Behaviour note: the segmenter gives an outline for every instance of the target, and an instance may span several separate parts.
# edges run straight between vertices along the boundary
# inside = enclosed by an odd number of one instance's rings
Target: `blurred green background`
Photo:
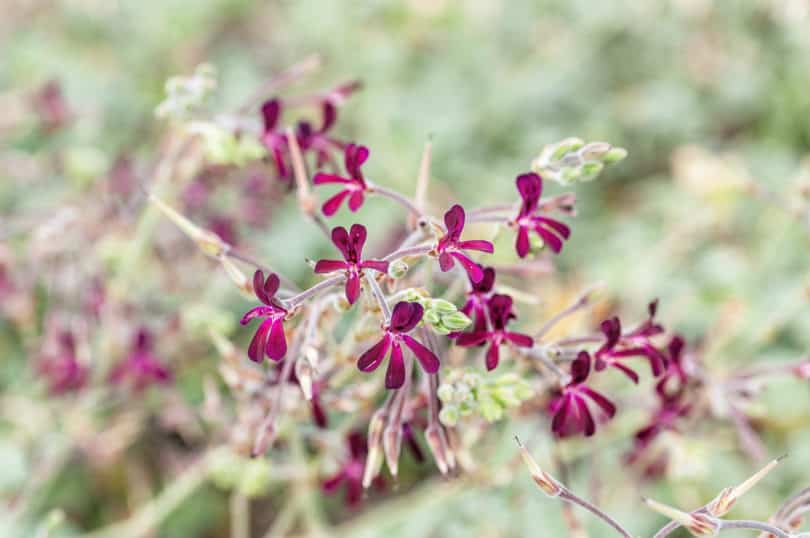
[[[165,124],[153,117],[166,79],[208,61],[219,70],[218,109],[233,110],[274,73],[315,52],[324,56],[324,68],[293,89],[304,92],[358,77],[365,87],[344,106],[337,132],[371,147],[367,172],[378,182],[403,190],[411,190],[424,142],[433,136],[433,202],[440,209],[454,200],[471,205],[512,199],[515,175],[526,170],[541,146],[572,135],[628,148],[630,156],[593,183],[576,186],[579,216],[554,278],[569,284],[604,281],[607,295],[637,317],[649,299],[660,297],[663,320],[695,341],[715,339],[706,360],[728,371],[756,361],[794,358],[810,349],[807,190],[810,180],[810,9],[808,1],[622,1],[414,0],[400,2],[197,0],[59,0],[48,2],[5,0],[0,21],[0,132],[3,142],[0,176],[0,210],[5,218],[55,206],[66,193],[85,189],[81,177],[39,177],[36,163],[54,152],[93,148],[104,169],[122,152],[144,160],[155,154]],[[355,536],[564,536],[558,505],[535,492],[527,476],[517,482],[463,491],[429,483],[380,514],[369,513]],[[766,518],[779,499],[810,479],[810,431],[778,429],[768,446],[792,452],[784,468],[740,505],[750,517]],[[698,504],[752,470],[751,464],[729,450],[693,454],[706,464],[680,481],[644,493]],[[299,224],[293,210],[276,215],[268,231],[250,238],[251,248],[270,257],[283,271],[303,279],[308,270],[302,258],[329,249],[314,228],[293,242],[288,239]],[[24,110],[25,97],[50,79],[59,80],[76,118],[71,128],[45,140],[37,137]],[[638,510],[638,493],[617,470],[601,478],[605,507],[643,535],[661,519]],[[223,506],[203,492],[199,501],[211,511],[188,506],[179,511],[159,537],[218,536]],[[787,381],[767,389],[761,410],[779,414],[781,422],[810,413],[810,386]],[[503,438],[485,464],[495,467],[514,457],[513,426],[501,426],[492,434]],[[389,204],[370,203],[363,221],[387,223]],[[0,469],[19,469],[12,444],[3,442]],[[616,461],[623,448],[609,444],[594,457],[602,463]],[[6,491],[26,480],[10,471],[2,486]],[[607,535],[599,523],[582,517],[595,536]],[[587,488],[589,475],[574,475],[573,484]],[[496,256],[503,262],[515,259],[507,247]]]

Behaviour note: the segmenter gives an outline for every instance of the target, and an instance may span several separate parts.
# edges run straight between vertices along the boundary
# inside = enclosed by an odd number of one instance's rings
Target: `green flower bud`
[[[500,402],[503,406],[510,407],[515,407],[520,406],[521,400],[516,397],[512,388],[510,387],[498,387],[493,394],[494,398]]]
[[[436,311],[441,314],[451,314],[457,312],[457,307],[452,303],[443,299],[432,299],[429,306],[430,310]]]
[[[443,316],[442,321],[443,326],[455,331],[464,329],[472,323],[471,319],[463,313],[457,311],[453,313]]]
[[[469,401],[460,402],[458,405],[459,414],[462,416],[468,416],[472,414],[477,408],[477,403],[473,400],[467,400]]]
[[[564,183],[570,183],[580,178],[582,173],[581,168],[577,167],[565,167],[561,172],[561,178]]]
[[[268,490],[270,483],[271,472],[269,460],[262,458],[256,458],[248,461],[245,466],[242,478],[238,486],[239,491],[248,497],[258,497],[264,494]]]
[[[463,375],[462,380],[465,384],[474,389],[480,385],[481,381],[481,377],[478,373],[468,372]]]
[[[514,391],[515,397],[522,401],[532,398],[534,394],[529,384],[524,382],[519,384],[514,387]]]
[[[219,487],[223,489],[230,489],[236,486],[239,482],[242,476],[245,465],[245,459],[241,457],[227,448],[222,448],[217,450],[212,454],[209,469],[210,476],[213,482]]]
[[[435,324],[431,324],[430,326],[433,331],[440,335],[446,335],[453,331],[451,331],[451,330],[446,327],[442,325],[441,320],[439,323]]]
[[[431,325],[441,325],[441,318],[438,312],[431,310],[426,310],[422,319],[427,323]]]
[[[455,426],[458,422],[459,416],[458,409],[454,406],[444,406],[441,410],[439,414],[439,419],[441,423],[447,426],[451,427]]]
[[[608,142],[592,142],[583,147],[580,153],[583,159],[587,161],[601,159],[612,147]]]
[[[473,398],[473,394],[469,387],[466,384],[460,383],[456,385],[453,400],[456,402],[461,402],[469,400]]]
[[[589,162],[582,165],[582,178],[585,180],[589,180],[593,179],[603,170],[604,166],[601,162]]]
[[[496,379],[495,383],[500,386],[507,385],[518,383],[522,379],[516,373],[512,372],[507,373],[503,374]]]
[[[500,420],[503,415],[503,408],[495,399],[488,395],[483,396],[485,397],[479,398],[478,405],[479,412],[487,421],[492,422]]]
[[[447,403],[452,401],[454,393],[454,389],[452,385],[443,383],[438,387],[437,394],[438,397],[442,402]]]
[[[409,269],[408,264],[401,260],[397,260],[389,264],[388,275],[392,278],[396,279],[400,279],[404,277],[407,273]]]
[[[533,253],[537,253],[543,250],[545,246],[544,241],[539,237],[535,235],[530,235],[530,251]]]
[[[602,162],[607,165],[616,163],[621,161],[628,156],[628,152],[626,149],[619,147],[615,147],[608,151],[602,158]]]

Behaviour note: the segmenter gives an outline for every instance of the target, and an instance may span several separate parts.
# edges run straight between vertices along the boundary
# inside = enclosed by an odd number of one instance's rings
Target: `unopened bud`
[[[515,437],[520,452],[521,458],[528,469],[533,480],[549,497],[557,497],[562,491],[562,486],[552,477],[549,474],[542,470],[526,448],[523,446],[518,437]]]
[[[739,498],[755,486],[760,481],[775,467],[786,457],[784,456],[770,462],[749,478],[740,484],[734,487],[725,488],[709,505],[707,509],[709,513],[715,516],[721,516],[727,513]]]
[[[401,450],[402,436],[402,428],[401,424],[390,423],[385,430],[383,436],[383,443],[386,462],[392,476],[396,478],[398,471],[398,462]]]
[[[306,400],[312,400],[312,380],[313,368],[308,358],[304,357],[300,357],[295,364],[295,373],[299,383],[299,385]]]
[[[270,463],[266,458],[249,460],[245,465],[238,487],[239,492],[248,497],[257,497],[262,496],[266,492],[270,484],[271,472]]]
[[[604,166],[601,162],[588,162],[582,165],[582,173],[583,179],[593,179],[603,170]]]
[[[437,395],[439,399],[443,402],[450,402],[453,398],[454,390],[452,385],[446,383],[439,386],[437,390]]]
[[[400,279],[406,276],[408,272],[409,268],[408,264],[401,260],[397,260],[390,263],[388,270],[388,276],[395,279]]]
[[[579,154],[586,160],[599,160],[611,150],[612,146],[606,142],[591,142],[583,147]]]
[[[457,311],[442,317],[442,325],[447,328],[453,331],[463,330],[472,323],[469,317],[462,312]]]
[[[550,157],[550,161],[556,161],[562,159],[567,154],[571,152],[576,151],[582,147],[585,141],[575,137],[570,137],[556,144],[556,147]]]
[[[434,423],[428,426],[425,432],[425,438],[439,470],[444,475],[449,471],[448,456],[449,447],[447,447],[441,432],[439,425]]]
[[[244,274],[231,260],[227,255],[220,255],[218,258],[221,265],[227,274],[243,294],[251,297],[253,293],[253,287],[251,282]]]
[[[441,318],[438,312],[432,310],[428,310],[424,312],[423,320],[430,325],[437,325],[441,324]]]
[[[619,162],[624,159],[628,156],[628,152],[626,149],[619,147],[615,147],[602,156],[602,162],[607,165],[612,164]]]
[[[440,314],[449,314],[457,312],[457,307],[452,303],[446,300],[442,299],[433,299],[430,303],[430,310],[434,310]]]
[[[449,427],[454,427],[458,423],[459,417],[459,410],[456,406],[450,405],[444,405],[439,414],[439,419],[441,423]]]
[[[205,254],[214,257],[218,257],[224,254],[229,247],[219,236],[212,232],[204,229],[198,226],[154,195],[150,193],[149,200],[187,235],[192,239]]]
[[[387,418],[387,414],[385,410],[381,408],[373,414],[369,423],[369,427],[367,436],[368,454],[366,459],[362,483],[364,488],[368,488],[379,474],[383,459],[383,454],[382,439]]]
[[[695,536],[714,536],[719,532],[720,524],[718,520],[709,514],[703,514],[695,512],[688,513],[650,499],[645,498],[644,501],[648,507],[678,523]]]

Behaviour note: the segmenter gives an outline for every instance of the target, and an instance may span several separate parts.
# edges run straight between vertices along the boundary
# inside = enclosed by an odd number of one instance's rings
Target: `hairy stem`
[[[291,309],[301,304],[306,300],[344,282],[346,277],[343,275],[336,275],[320,282],[285,301],[287,308]]]
[[[411,213],[417,217],[423,216],[423,212],[408,198],[400,193],[373,183],[367,182],[368,186],[368,192],[371,193],[386,197],[398,203]]]
[[[414,246],[401,248],[383,257],[383,261],[392,261],[406,257],[424,255],[430,252],[434,246],[431,245],[418,245]]]
[[[374,296],[377,301],[384,316],[386,326],[390,322],[391,316],[391,312],[386,299],[375,277],[370,272],[366,274],[366,279]]]

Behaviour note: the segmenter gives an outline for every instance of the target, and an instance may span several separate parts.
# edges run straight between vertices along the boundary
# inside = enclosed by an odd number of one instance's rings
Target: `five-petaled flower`
[[[364,372],[370,372],[376,370],[385,358],[390,349],[391,355],[385,377],[385,386],[389,389],[399,389],[405,381],[405,365],[401,344],[405,344],[414,354],[420,363],[424,371],[431,374],[438,371],[440,364],[438,357],[429,349],[406,333],[414,329],[423,317],[424,309],[418,302],[398,302],[393,310],[390,321],[381,340],[361,355],[357,363],[359,369]]]
[[[154,343],[151,335],[146,329],[142,328],[136,334],[133,342],[132,349],[128,356],[113,369],[109,377],[110,381],[114,383],[128,382],[136,392],[140,392],[151,384],[166,384],[173,380],[172,372],[153,354]]]
[[[552,431],[560,438],[583,433],[587,436],[592,436],[596,429],[596,424],[587,400],[591,401],[597,405],[604,417],[611,418],[615,415],[616,409],[615,405],[603,395],[585,384],[590,374],[591,356],[585,351],[581,351],[571,365],[571,381],[562,389],[562,395],[552,401],[551,411],[554,415],[552,422]]]
[[[471,260],[462,250],[474,250],[492,254],[494,248],[491,242],[484,240],[460,240],[465,224],[466,215],[464,210],[460,205],[456,204],[445,213],[444,218],[446,229],[446,234],[440,238],[435,248],[435,252],[438,257],[441,270],[446,272],[453,268],[455,261],[459,262],[466,271],[472,283],[479,283],[484,277],[484,272],[480,265]]]
[[[467,300],[460,310],[466,315],[474,318],[473,332],[478,332],[486,330],[487,324],[487,303],[493,290],[496,273],[492,267],[487,267],[483,269],[483,277],[480,281],[476,282],[470,278],[470,289],[467,294]]]
[[[357,430],[348,434],[346,441],[349,452],[348,457],[336,473],[322,482],[321,487],[325,494],[334,494],[341,485],[345,483],[346,499],[346,505],[350,508],[356,508],[363,498],[363,487],[362,482],[366,459],[368,454],[368,445],[365,435]],[[374,479],[374,485],[379,489],[383,488],[385,484],[381,476]]]
[[[594,367],[598,372],[609,366],[617,368],[630,378],[634,383],[638,383],[639,377],[637,373],[622,363],[620,360],[631,357],[645,357],[649,362],[653,376],[657,377],[666,371],[667,364],[667,358],[651,343],[650,338],[663,332],[663,327],[655,322],[654,318],[657,308],[657,301],[653,301],[648,306],[649,318],[637,328],[626,334],[622,334],[621,322],[618,317],[605,320],[601,323],[600,328],[605,337],[605,342],[594,354]]]
[[[280,286],[280,281],[278,276],[272,272],[265,281],[263,271],[258,270],[254,273],[253,286],[255,295],[263,304],[253,308],[244,315],[240,322],[243,326],[255,318],[266,318],[259,326],[249,346],[248,353],[249,358],[256,362],[261,362],[265,354],[271,359],[277,361],[285,356],[287,349],[286,337],[284,331],[283,322],[288,312],[275,296]]]
[[[385,273],[388,269],[389,262],[378,260],[362,260],[362,252],[367,236],[366,228],[359,224],[353,224],[349,232],[343,227],[337,227],[333,229],[331,235],[332,241],[342,254],[345,261],[335,260],[319,260],[316,264],[314,269],[315,273],[328,273],[338,271],[344,271],[346,275],[345,293],[349,304],[355,304],[360,292],[360,279],[363,275],[363,268]]]
[[[348,208],[355,213],[362,205],[364,201],[364,194],[368,187],[362,172],[361,167],[368,158],[369,154],[368,148],[361,145],[350,144],[345,147],[344,159],[345,167],[349,177],[326,173],[317,173],[313,179],[313,183],[317,185],[334,183],[345,186],[340,191],[327,200],[322,207],[323,215],[330,216],[335,214],[344,200],[348,197]]]
[[[539,214],[538,203],[542,194],[543,185],[541,177],[535,173],[527,173],[517,176],[516,184],[522,200],[519,212],[513,223],[518,229],[515,246],[518,256],[522,258],[526,257],[530,250],[529,230],[533,230],[556,254],[561,251],[564,241],[570,237],[570,228],[561,222]]]
[[[88,368],[77,359],[75,341],[72,332],[64,331],[59,334],[58,341],[58,353],[45,356],[41,359],[38,365],[38,372],[47,380],[49,392],[54,395],[59,395],[80,390],[84,387],[88,379]]]
[[[261,140],[270,153],[280,179],[286,180],[291,178],[290,169],[287,163],[287,159],[288,141],[283,129],[279,128],[279,121],[281,117],[282,107],[281,101],[277,98],[273,98],[262,104],[261,111],[263,122],[263,131]]]
[[[343,150],[345,145],[341,142],[330,137],[328,133],[335,123],[337,119],[337,110],[334,104],[328,100],[322,101],[322,122],[319,128],[315,129],[309,121],[299,121],[296,127],[296,138],[303,153],[310,152],[315,153],[316,161],[316,168],[320,169],[325,164],[332,161],[332,152],[336,150]]]
[[[500,358],[499,348],[504,342],[508,342],[519,347],[532,347],[533,339],[528,335],[506,330],[507,323],[516,317],[512,310],[513,300],[509,295],[495,294],[487,302],[491,329],[486,328],[467,333],[462,333],[457,340],[457,344],[461,346],[476,346],[488,341],[490,346],[486,354],[486,366],[489,371],[497,368]]]

